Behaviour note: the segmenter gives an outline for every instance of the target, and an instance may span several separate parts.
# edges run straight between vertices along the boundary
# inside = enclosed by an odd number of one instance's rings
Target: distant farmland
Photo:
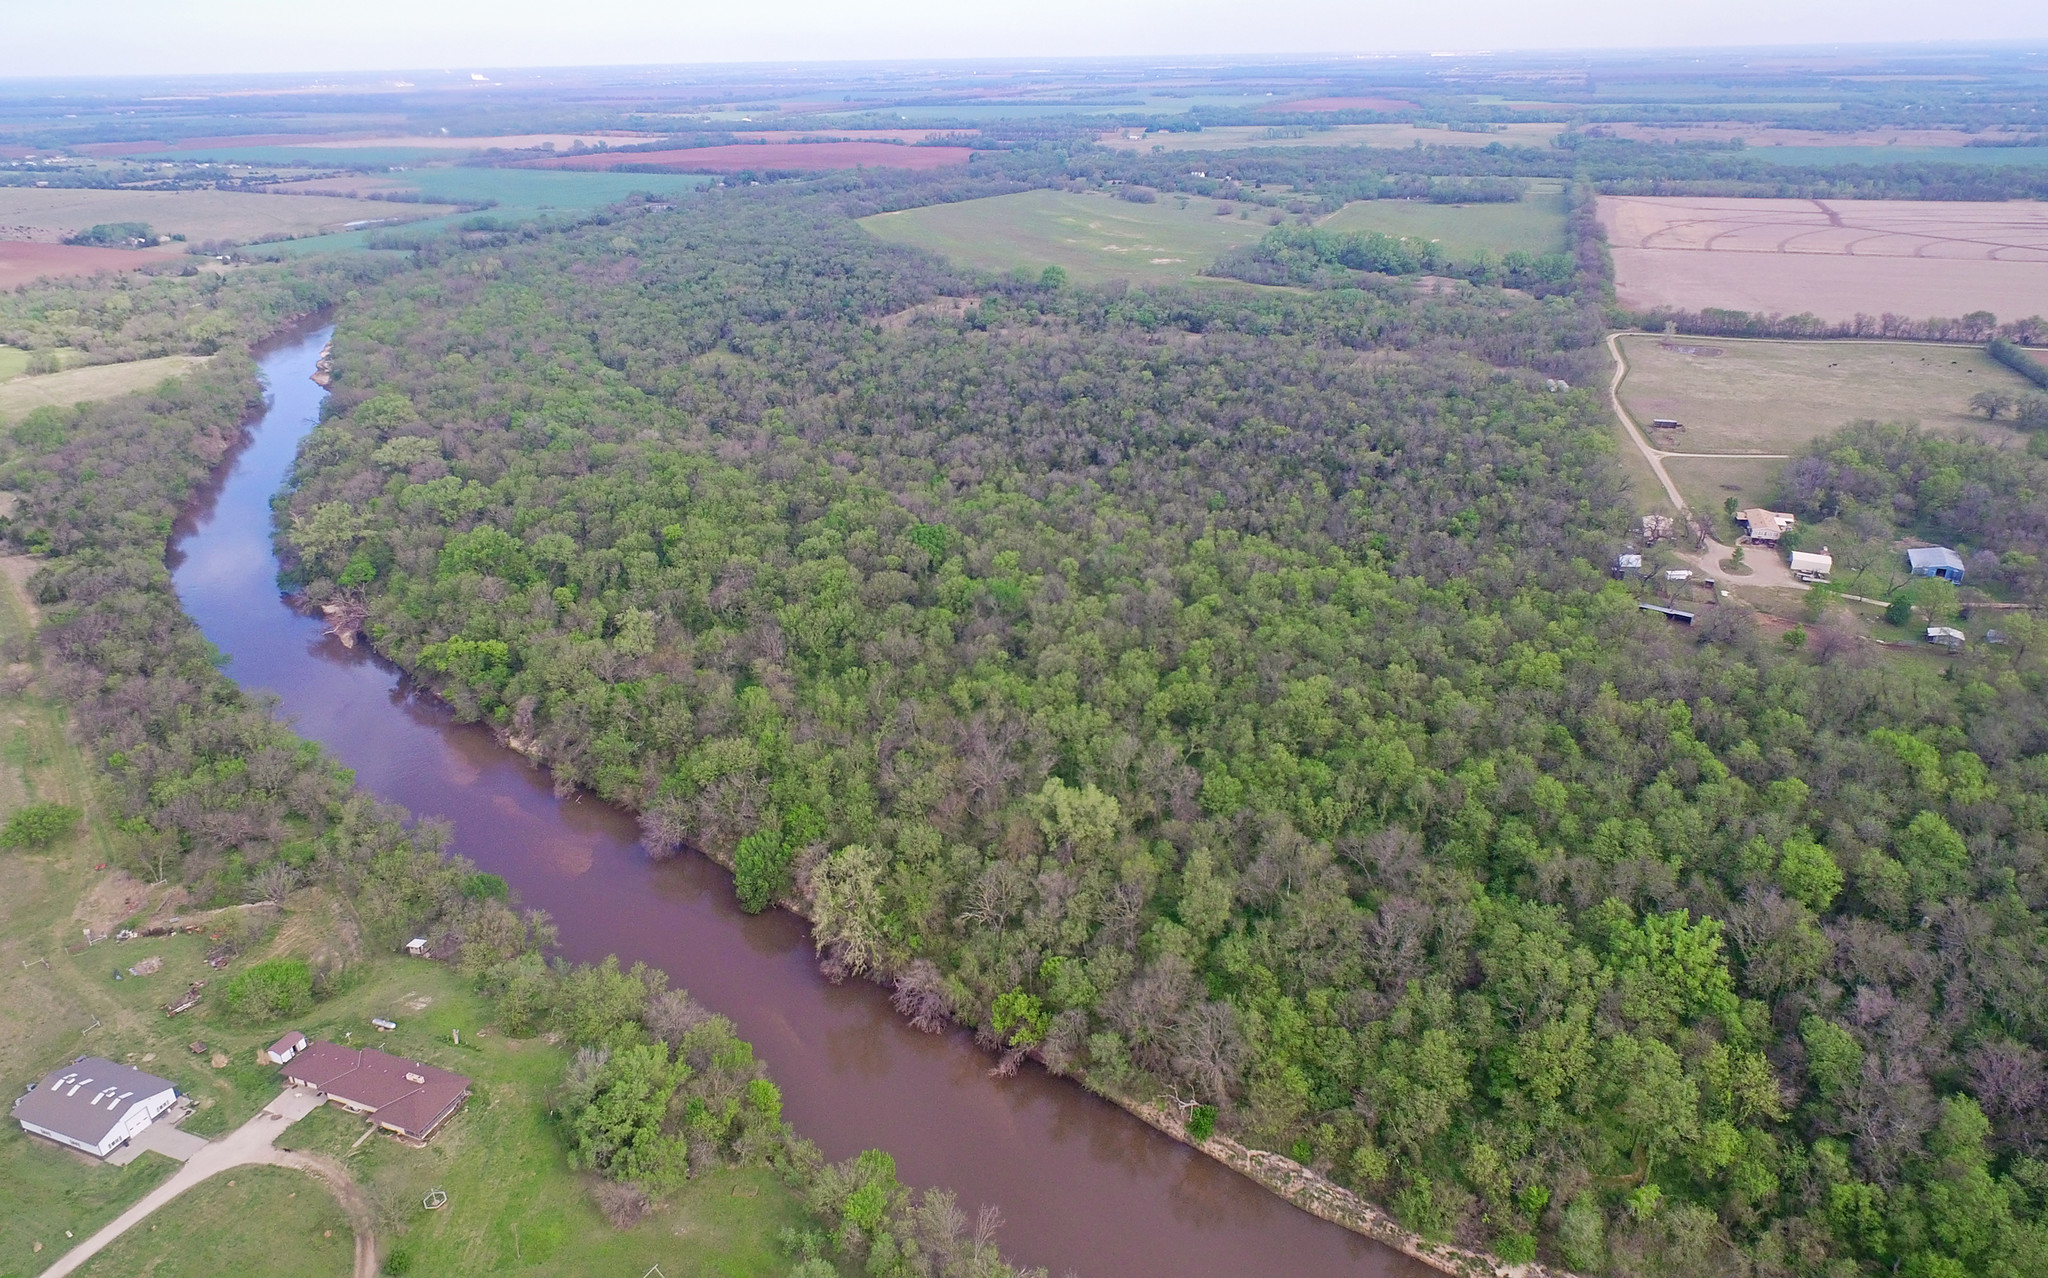
[[[1539,255],[1566,251],[1566,203],[1561,189],[1554,183],[1532,188],[1521,202],[1450,205],[1408,200],[1356,201],[1323,219],[1318,226],[1330,231],[1371,232],[1436,240],[1448,256],[1463,264],[1484,253],[1497,258],[1513,250]]]
[[[0,238],[52,242],[98,223],[145,222],[159,235],[179,234],[194,242],[217,239],[248,241],[267,235],[301,235],[339,227],[351,222],[384,219],[410,220],[452,212],[452,208],[423,204],[367,202],[325,195],[292,195],[210,190],[170,191],[139,191],[108,189],[0,187]]]
[[[1039,190],[874,215],[859,224],[883,239],[931,250],[962,266],[1001,271],[1060,265],[1076,283],[1093,284],[1120,278],[1142,283],[1192,283],[1224,251],[1257,242],[1270,228],[1265,217],[1216,216],[1217,201],[1191,196],[1183,209],[1177,197],[1167,196],[1152,204],[1131,203],[1103,195]]]
[[[582,171],[645,168],[681,171],[737,172],[744,170],[825,170],[864,167],[889,167],[923,171],[967,163],[974,152],[965,147],[899,145],[882,142],[860,141],[853,142],[763,143],[639,152],[598,152],[519,162],[519,167]]]
[[[1555,123],[1518,123],[1505,125],[1502,132],[1472,133],[1388,122],[1383,124],[1337,125],[1319,128],[1261,126],[1215,126],[1197,132],[1151,133],[1134,139],[1127,135],[1140,130],[1118,129],[1103,133],[1098,140],[1107,147],[1142,152],[1156,148],[1170,153],[1189,151],[1224,151],[1243,148],[1360,146],[1385,147],[1435,146],[1482,147],[1497,143],[1509,146],[1545,146],[1565,128]]]
[[[2048,312],[2048,204],[2027,201],[1989,202],[1840,201],[1630,196],[1600,198],[1600,215],[1613,247],[1619,300],[1633,307],[1720,308],[1782,314],[1809,312],[1831,321],[1890,312],[1921,318],[1987,310],[2007,320]]]

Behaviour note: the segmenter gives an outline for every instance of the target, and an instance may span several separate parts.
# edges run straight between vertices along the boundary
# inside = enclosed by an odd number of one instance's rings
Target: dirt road
[[[350,1218],[355,1234],[354,1278],[376,1278],[378,1267],[372,1215],[366,1198],[340,1165],[330,1158],[277,1149],[274,1142],[290,1125],[320,1106],[321,1098],[307,1089],[289,1088],[241,1127],[192,1154],[179,1171],[114,1220],[54,1262],[43,1274],[43,1278],[64,1278],[143,1219],[194,1186],[222,1172],[246,1165],[271,1165],[295,1168],[322,1180],[335,1195]]]

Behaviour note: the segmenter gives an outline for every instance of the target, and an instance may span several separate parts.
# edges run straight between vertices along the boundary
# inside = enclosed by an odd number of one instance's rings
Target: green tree
[[[46,848],[73,831],[82,818],[82,812],[74,807],[54,802],[42,802],[23,807],[10,814],[0,830],[0,848]]]
[[[686,1152],[681,1138],[664,1132],[671,1097],[692,1072],[686,1063],[671,1060],[665,1043],[631,1045],[600,1056],[601,1064],[579,1090],[583,1094],[566,1099],[565,1117],[572,1164],[620,1180],[644,1180],[658,1183],[679,1178],[687,1171]]]
[[[280,958],[254,964],[229,979],[223,990],[223,1000],[230,1011],[245,1020],[268,1021],[302,1012],[310,1008],[313,1002],[313,977],[310,965],[305,960]]]

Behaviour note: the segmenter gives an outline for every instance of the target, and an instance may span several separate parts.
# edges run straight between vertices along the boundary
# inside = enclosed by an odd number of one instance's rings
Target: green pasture
[[[1200,273],[1228,250],[1255,243],[1270,229],[1268,210],[1162,192],[1154,204],[1133,203],[1104,194],[1037,190],[881,214],[861,219],[861,226],[883,239],[932,251],[962,266],[998,272],[1023,270],[1035,273],[1050,265],[1060,265],[1074,282],[1093,285],[1119,278],[1146,284],[1209,282]]]
[[[104,1249],[75,1272],[88,1278],[209,1278],[233,1273],[241,1278],[344,1278],[353,1271],[354,1235],[345,1214],[325,1186],[297,1170],[252,1165],[214,1177],[177,1198]]]
[[[1566,200],[1558,184],[1534,184],[1521,201],[1514,203],[1439,204],[1410,200],[1355,201],[1320,221],[1321,229],[1345,232],[1369,232],[1436,240],[1453,260],[1463,262],[1484,254],[1497,258],[1509,252],[1520,251],[1538,255],[1565,251]]]
[[[399,175],[429,203],[469,203],[497,201],[490,209],[405,224],[401,229],[408,236],[434,233],[481,217],[500,222],[523,222],[551,215],[578,216],[643,192],[668,197],[699,189],[713,180],[705,175],[565,171],[559,170],[452,167],[420,170]],[[366,248],[377,229],[334,234],[253,247],[245,252],[275,256],[291,256],[314,252]],[[396,204],[392,208],[403,211],[408,205]]]
[[[1760,146],[1747,148],[1740,154],[1779,164],[1803,166],[1826,166],[1848,164],[1879,166],[1898,164],[1938,163],[1974,165],[2048,165],[2048,147],[1943,147],[1865,146],[1819,147]]]

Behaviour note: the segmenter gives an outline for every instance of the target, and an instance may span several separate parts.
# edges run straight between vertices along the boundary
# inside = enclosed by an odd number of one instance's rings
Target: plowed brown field
[[[182,256],[182,245],[177,249],[130,250],[15,241],[0,241],[0,288],[10,288],[39,278],[90,275],[103,271],[129,271]]]
[[[1781,314],[1809,312],[1831,321],[1890,312],[1921,318],[1988,310],[2006,320],[2048,312],[2048,204],[2026,201],[1972,203],[1623,196],[1600,198],[1600,216],[1613,246],[1619,299],[1634,307],[1722,308]]]

